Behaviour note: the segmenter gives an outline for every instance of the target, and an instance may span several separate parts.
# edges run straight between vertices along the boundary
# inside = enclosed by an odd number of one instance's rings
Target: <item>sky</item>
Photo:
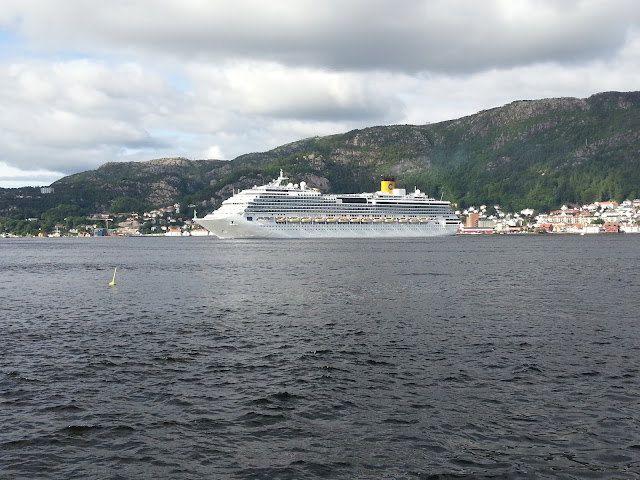
[[[303,138],[335,134],[378,125],[434,123],[458,118],[518,100],[560,97],[586,97],[602,91],[637,91],[640,77],[640,0],[309,0],[1,0],[0,5],[0,187],[45,186],[69,174],[95,169],[106,162],[139,161],[169,157],[229,160],[246,153],[265,151]]]

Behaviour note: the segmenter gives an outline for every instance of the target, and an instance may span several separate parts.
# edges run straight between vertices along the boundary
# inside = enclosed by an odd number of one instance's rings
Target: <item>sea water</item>
[[[211,237],[165,238],[0,239],[0,478],[15,479],[167,479],[235,478],[254,479],[638,478],[640,470],[640,354],[639,295],[640,235],[586,235],[463,236],[414,240],[351,240],[221,241]],[[109,286],[117,266],[116,286]]]

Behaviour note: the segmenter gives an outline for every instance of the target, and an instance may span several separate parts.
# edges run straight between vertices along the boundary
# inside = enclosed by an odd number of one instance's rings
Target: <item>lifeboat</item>
[[[325,223],[325,218],[319,217],[317,217],[313,219],[314,223]]]
[[[361,219],[362,223],[371,223],[372,219],[367,217],[365,217]]]
[[[289,217],[287,220],[288,223],[298,223],[300,222],[300,218],[298,217]]]
[[[419,223],[419,219],[414,217],[413,217],[409,219],[409,222],[413,224]]]
[[[284,223],[286,222],[286,218],[284,217],[277,217],[276,219],[276,223]]]
[[[357,217],[353,217],[349,219],[350,223],[360,223],[361,219]]]
[[[328,217],[326,220],[327,223],[335,223],[336,221],[336,219],[332,217]]]
[[[345,217],[342,217],[338,218],[338,223],[349,223],[349,218]]]
[[[398,222],[401,223],[407,223],[408,221],[409,220],[405,218],[402,218],[398,219]]]
[[[373,223],[379,223],[383,222],[383,219],[381,218],[373,218]]]
[[[384,221],[386,223],[394,223],[396,220],[393,218],[385,218]]]
[[[420,218],[420,223],[428,223],[429,221],[429,219],[427,218]]]
[[[309,217],[305,217],[301,218],[301,223],[309,223],[313,220]]]

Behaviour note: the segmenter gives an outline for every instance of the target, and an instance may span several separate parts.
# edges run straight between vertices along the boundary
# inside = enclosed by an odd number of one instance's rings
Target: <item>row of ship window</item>
[[[256,217],[248,216],[246,221],[270,222],[274,222],[278,224],[367,224],[394,224],[398,223],[415,224],[426,224],[434,222],[438,223],[435,218],[402,217],[398,218],[388,217],[384,218],[374,217],[376,218],[364,217],[321,217],[317,218],[305,217]]]
[[[378,216],[391,215],[408,215],[407,208],[374,208],[376,207],[359,208],[355,207],[351,208],[324,208],[322,209],[311,207],[292,206],[289,208],[282,206],[275,208],[264,208],[250,207],[246,209],[247,212],[256,213],[269,213],[273,214],[289,212],[305,212],[311,214],[362,215],[374,215]],[[449,214],[452,212],[447,208],[415,208],[411,210],[411,214],[417,215],[440,214]]]

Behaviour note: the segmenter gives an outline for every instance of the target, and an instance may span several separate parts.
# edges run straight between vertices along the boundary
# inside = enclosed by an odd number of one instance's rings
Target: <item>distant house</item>
[[[467,218],[466,222],[465,227],[472,228],[478,228],[479,216],[477,213],[470,213]]]
[[[487,228],[475,227],[461,226],[457,232],[459,234],[470,234],[474,235],[481,234],[492,234],[495,232],[494,231],[493,227]]]
[[[623,225],[619,228],[621,232],[630,233],[640,233],[640,226],[636,225],[632,225],[626,224],[628,225]]]
[[[603,209],[610,209],[614,208],[618,206],[618,203],[614,201],[609,201],[607,202],[595,202],[596,205]]]
[[[610,233],[619,233],[620,229],[618,223],[611,222],[607,222],[604,224],[604,228],[605,232]]]
[[[192,228],[190,231],[190,235],[193,236],[205,236],[209,235],[209,231],[203,228],[195,227],[197,228]]]
[[[537,220],[539,224],[551,224],[557,226],[561,229],[569,225],[585,225],[591,223],[593,218],[588,211],[582,211],[575,209],[569,209],[565,207],[564,209],[553,211],[548,214],[542,214],[538,215]]]

